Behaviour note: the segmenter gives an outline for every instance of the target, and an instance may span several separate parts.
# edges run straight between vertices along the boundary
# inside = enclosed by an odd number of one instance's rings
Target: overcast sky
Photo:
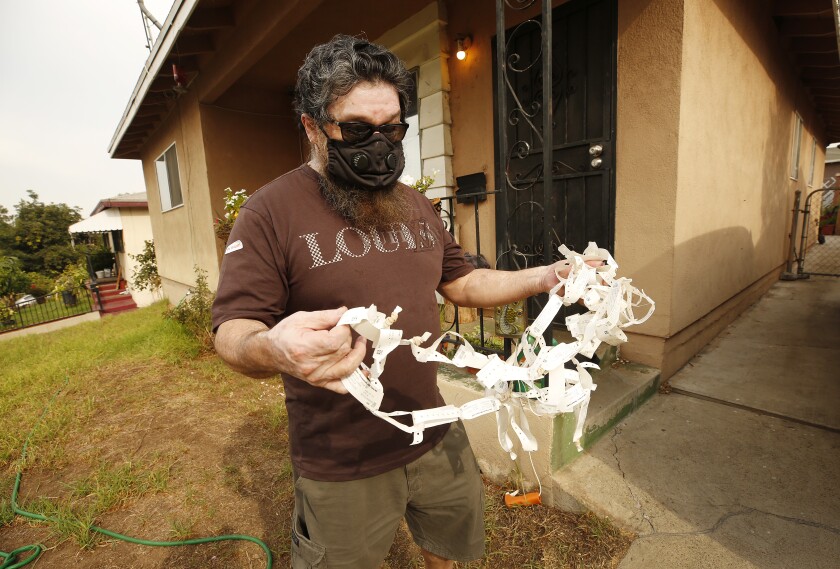
[[[148,55],[139,7],[136,0],[0,0],[0,204],[11,210],[32,188],[44,202],[61,202],[81,207],[83,217],[87,217],[100,199],[145,190],[140,161],[109,159],[107,149]],[[145,0],[146,6],[162,24],[166,19],[172,0]]]

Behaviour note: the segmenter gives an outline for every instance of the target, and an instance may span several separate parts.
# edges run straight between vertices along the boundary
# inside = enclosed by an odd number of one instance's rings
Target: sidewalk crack
[[[809,520],[787,516],[753,508],[743,506],[738,510],[731,511],[724,514],[709,528],[688,532],[655,532],[651,534],[641,535],[636,539],[643,539],[655,536],[658,537],[675,537],[713,534],[725,523],[734,517],[756,513],[776,518],[799,525],[813,527],[840,535],[840,528],[836,528],[832,526]]]
[[[625,473],[622,468],[620,459],[618,455],[619,449],[616,441],[616,437],[621,434],[621,429],[616,427],[610,439],[613,444],[614,448],[613,456],[615,460],[618,469],[631,496],[635,502],[635,506],[639,511],[644,519],[650,527],[652,534],[656,534],[657,531],[653,524],[651,517],[646,513],[641,501],[634,491],[631,485],[627,480]]]

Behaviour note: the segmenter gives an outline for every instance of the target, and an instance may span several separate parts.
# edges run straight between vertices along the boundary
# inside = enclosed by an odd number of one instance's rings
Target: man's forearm
[[[219,328],[215,340],[215,348],[220,357],[234,370],[250,377],[259,378],[271,377],[279,373],[271,351],[264,334],[268,329],[263,323],[252,320],[237,319],[224,322]]]
[[[548,267],[537,267],[518,271],[503,271],[487,269],[476,269],[464,277],[441,286],[440,291],[442,295],[457,305],[467,307],[485,307],[498,306],[519,300],[545,291],[546,287]]]

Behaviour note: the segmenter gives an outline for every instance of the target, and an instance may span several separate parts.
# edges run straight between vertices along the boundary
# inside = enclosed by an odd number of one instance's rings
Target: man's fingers
[[[295,314],[300,317],[297,325],[315,330],[329,330],[335,327],[343,314],[347,311],[346,306],[331,310],[327,310],[307,312],[299,312]]]
[[[350,375],[357,369],[364,359],[366,352],[366,341],[364,337],[359,336],[354,343],[353,349],[342,358],[338,360],[332,359],[327,360],[313,372],[309,376],[309,382],[319,386],[324,387],[329,383],[337,379],[339,380]]]

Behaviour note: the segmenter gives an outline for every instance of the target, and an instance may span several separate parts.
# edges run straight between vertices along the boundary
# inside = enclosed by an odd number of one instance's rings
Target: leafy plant
[[[22,269],[21,264],[18,259],[14,257],[7,256],[5,257],[0,257],[0,296],[12,295],[16,293],[26,292],[29,282],[29,277]]]
[[[12,297],[8,297],[4,298],[0,298],[0,325],[2,325],[14,321],[16,312],[12,307]]]
[[[479,327],[475,329],[469,332],[465,332],[463,335],[468,342],[474,346],[481,346],[497,350],[503,350],[504,346],[504,339],[498,336],[496,336],[485,330],[483,345]]]
[[[46,204],[40,200],[37,194],[30,189],[27,200],[21,200],[15,207],[15,216],[10,216],[5,209],[0,212],[0,245],[4,248],[0,254],[17,257],[25,271],[54,275],[79,259],[80,252],[72,247],[68,227],[82,218],[78,208],[74,208],[64,204]]]
[[[36,297],[41,297],[50,293],[54,287],[54,281],[49,277],[40,273],[26,273],[29,280],[28,293]]]
[[[147,290],[154,293],[160,289],[162,283],[157,269],[155,248],[153,240],[146,240],[144,243],[144,248],[142,252],[136,255],[128,254],[137,264],[132,281],[132,286],[139,291]]]
[[[400,179],[401,182],[414,189],[420,193],[425,195],[427,191],[432,185],[438,172],[436,171],[431,175],[424,175],[416,180],[411,176],[407,174],[403,175]]]
[[[87,269],[84,262],[81,261],[74,264],[67,266],[61,274],[56,279],[54,283],[54,292],[73,291],[84,286],[89,277]]]
[[[111,269],[114,264],[114,255],[108,248],[100,247],[93,250],[90,254],[90,261],[93,271],[99,271],[105,269]]]
[[[838,216],[838,210],[840,210],[840,205],[835,205],[831,206],[827,206],[822,209],[819,222],[819,226],[822,227],[828,225],[836,225]]]
[[[217,236],[221,239],[226,240],[230,233],[239,213],[241,206],[247,201],[248,197],[244,188],[234,193],[231,188],[226,188],[224,191],[225,196],[224,201],[224,215],[214,220],[214,230]]]
[[[212,351],[213,339],[211,310],[215,295],[208,286],[206,272],[195,265],[196,283],[179,303],[165,312],[165,317],[178,322],[199,340],[203,349]]]

